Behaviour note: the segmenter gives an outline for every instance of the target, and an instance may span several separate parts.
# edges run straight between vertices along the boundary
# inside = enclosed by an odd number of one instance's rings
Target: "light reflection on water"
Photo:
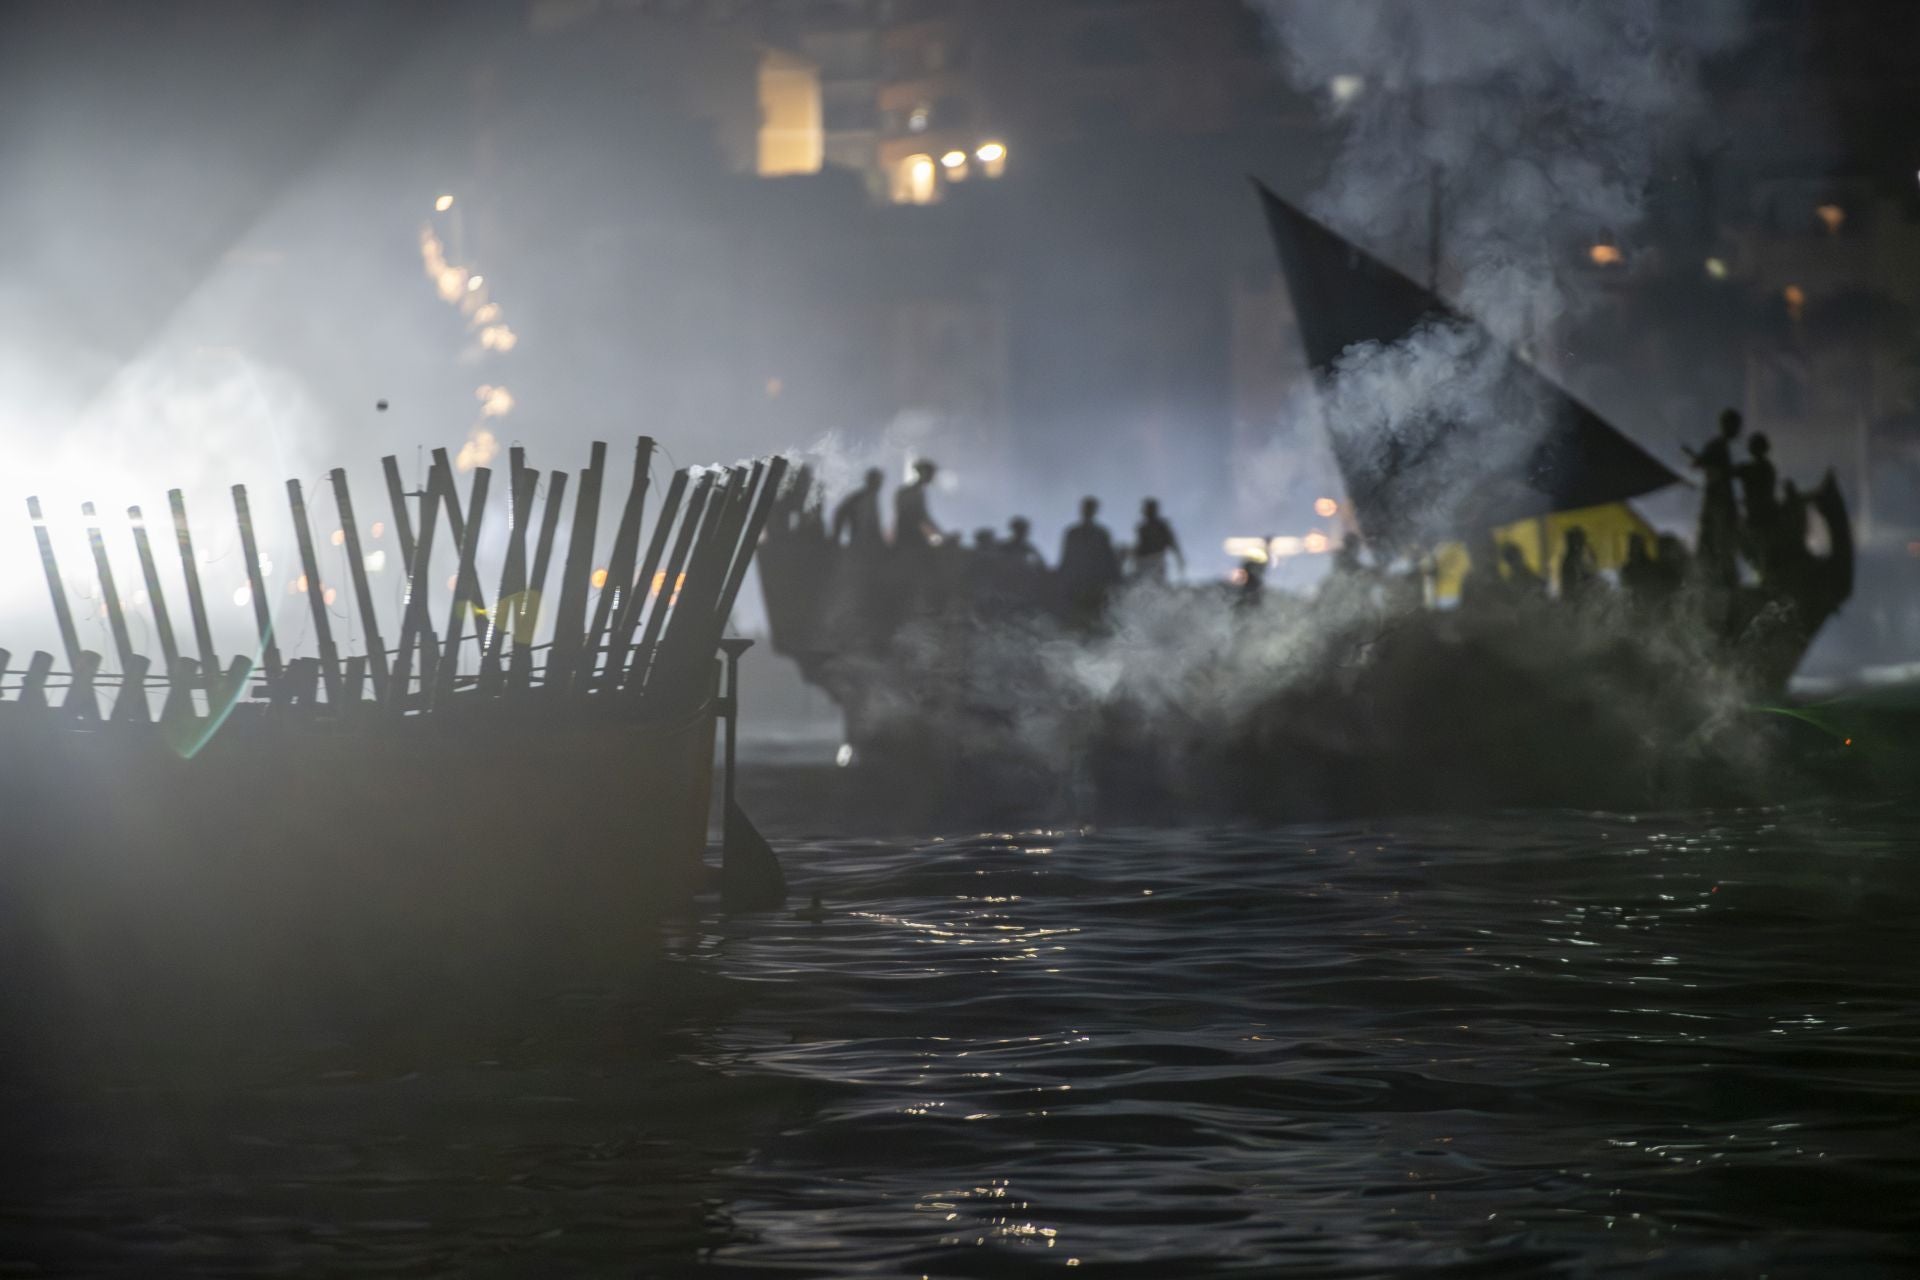
[[[84,1274],[1020,1275],[1077,1266],[1076,1275],[1326,1274],[1903,1275],[1920,1265],[1909,1229],[1920,1183],[1920,822],[1909,812],[1853,810],[1645,817],[1551,814],[1254,830],[1008,832],[949,839],[779,841],[799,905],[818,892],[828,913],[674,922],[631,992],[537,991],[506,1003],[481,1041],[415,1027],[419,1004],[398,999],[379,1027],[237,1041],[230,1061],[191,1072],[132,1057],[97,1068],[109,1087],[42,1114],[48,1169],[0,1188],[0,1263],[59,1258]]]
[[[998,1274],[1071,1260],[1094,1271],[1168,1275],[1281,1266],[1356,1274],[1454,1266],[1746,1274],[1815,1264],[1895,1274],[1920,1262],[1903,1231],[1920,1185],[1916,1137],[1920,883],[1909,818],[1738,814],[1653,819],[1537,814],[1273,831],[1010,833],[853,849],[824,841],[789,853],[799,893],[824,895],[827,921],[763,918],[730,923],[716,949],[724,973],[783,984],[718,1032],[731,1071],[802,1080],[819,1103],[739,1166],[735,1225],[746,1237],[719,1250],[720,1261],[854,1273]]]

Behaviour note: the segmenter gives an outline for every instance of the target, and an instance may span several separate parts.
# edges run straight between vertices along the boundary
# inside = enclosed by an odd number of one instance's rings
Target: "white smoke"
[[[1707,61],[1740,45],[1748,31],[1748,0],[1339,0],[1257,0],[1272,21],[1288,74],[1296,87],[1315,96],[1343,133],[1341,151],[1309,207],[1333,227],[1423,277],[1437,195],[1443,284],[1463,307],[1509,340],[1589,301],[1582,247],[1601,241],[1629,249],[1661,163],[1714,128],[1700,76]]]

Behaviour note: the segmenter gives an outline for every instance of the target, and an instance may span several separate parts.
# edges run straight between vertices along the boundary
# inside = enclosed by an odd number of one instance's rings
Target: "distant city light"
[[[902,197],[906,202],[921,205],[930,204],[937,198],[938,192],[935,163],[931,155],[917,154],[907,160],[905,166],[905,187]]]
[[[923,104],[915,107],[911,112],[908,119],[908,130],[913,133],[923,133],[929,128],[931,113],[930,107]]]
[[[1837,235],[1846,217],[1846,211],[1840,206],[1833,203],[1828,203],[1817,206],[1816,214],[1826,227],[1829,233]]]
[[[439,212],[446,212],[453,206],[454,198],[451,194],[442,194],[436,200],[434,206],[435,210]]]
[[[963,151],[957,149],[949,151],[942,155],[941,162],[942,166],[950,170],[958,169],[965,165],[968,159],[967,154]]]
[[[600,567],[593,570],[591,577],[591,584],[594,589],[603,589],[608,579],[608,570],[604,567]]]
[[[1797,284],[1789,284],[1784,289],[1782,295],[1792,318],[1798,321],[1801,317],[1806,300],[1805,291]]]
[[[511,350],[518,343],[518,336],[506,324],[491,324],[482,328],[479,335],[481,346],[488,350],[503,352]]]
[[[1279,536],[1270,540],[1268,547],[1270,556],[1275,559],[1291,558],[1302,553],[1304,549],[1303,539],[1295,536]]]
[[[1597,243],[1590,248],[1589,255],[1591,260],[1595,265],[1606,266],[1620,264],[1623,260],[1623,254],[1616,246],[1605,243]]]
[[[1723,260],[1717,257],[1711,257],[1705,260],[1704,266],[1707,275],[1716,280],[1725,280],[1729,274],[1727,265]]]
[[[1335,500],[1329,497],[1321,497],[1313,504],[1315,513],[1323,518],[1330,518],[1338,513],[1339,505]]]
[[[386,562],[386,552],[382,549],[378,549],[364,556],[364,567],[368,573],[378,573],[384,570]]]
[[[474,274],[466,281],[466,289],[470,292],[479,290],[484,285],[484,277],[478,274]]]
[[[326,587],[323,593],[323,601],[326,605],[330,606],[335,603],[337,596],[336,589],[331,587]]]
[[[343,545],[345,540],[344,529],[337,529],[332,532],[330,539],[332,545],[337,546]]]
[[[835,755],[835,763],[837,767],[845,768],[851,765],[854,757],[854,751],[851,744],[843,743],[838,748]]]
[[[250,585],[242,584],[232,594],[233,603],[238,607],[245,608],[251,603],[252,597]]]
[[[374,539],[379,539],[383,537],[385,530],[385,526],[383,521],[375,521],[370,528],[370,536]]]
[[[1332,77],[1329,83],[1330,94],[1335,104],[1341,106],[1348,105],[1364,92],[1366,85],[1364,77],[1353,74],[1343,74]]]
[[[1319,531],[1312,531],[1302,539],[1303,550],[1310,554],[1320,554],[1326,552],[1331,545],[1330,540],[1325,534]]]
[[[1268,543],[1264,538],[1240,536],[1225,538],[1224,549],[1227,554],[1239,560],[1265,564],[1268,559]]]
[[[293,589],[299,593],[306,593],[309,589],[309,582],[306,575],[302,574],[296,578],[292,584]]]
[[[1007,149],[1004,144],[997,142],[988,142],[979,147],[975,154],[982,163],[991,164],[1004,160],[1007,155]]]

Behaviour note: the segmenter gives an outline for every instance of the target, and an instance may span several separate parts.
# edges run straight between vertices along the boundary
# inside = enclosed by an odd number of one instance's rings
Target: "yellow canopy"
[[[1518,545],[1531,570],[1551,580],[1556,576],[1566,531],[1577,526],[1585,531],[1599,568],[1617,570],[1626,560],[1630,536],[1637,533],[1644,537],[1652,553],[1656,532],[1629,504],[1623,502],[1554,513],[1495,528],[1495,542]],[[1436,596],[1442,600],[1457,599],[1463,577],[1471,561],[1467,546],[1459,542],[1446,542],[1435,548]]]

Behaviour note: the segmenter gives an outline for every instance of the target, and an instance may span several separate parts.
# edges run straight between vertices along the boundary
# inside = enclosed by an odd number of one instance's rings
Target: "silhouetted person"
[[[1242,561],[1239,569],[1235,576],[1236,590],[1233,603],[1237,609],[1254,609],[1261,603],[1266,567],[1265,562],[1248,558]]]
[[[1185,571],[1184,556],[1171,525],[1161,516],[1157,500],[1149,498],[1142,503],[1142,518],[1137,527],[1133,554],[1136,577],[1161,584],[1167,580],[1167,558],[1170,553],[1178,561],[1183,575]]]
[[[894,496],[894,547],[910,554],[925,551],[939,545],[943,539],[938,527],[933,523],[928,506],[928,490],[937,471],[936,463],[923,459],[914,464],[915,480],[897,490]]]
[[[1764,433],[1754,432],[1748,438],[1749,460],[1736,466],[1735,473],[1740,486],[1744,519],[1743,542],[1750,560],[1764,575],[1768,574],[1780,521],[1780,505],[1776,492],[1777,472],[1770,458],[1770,441]]]
[[[1501,545],[1501,557],[1506,570],[1506,581],[1511,599],[1534,600],[1545,598],[1546,585],[1543,579],[1530,568],[1521,549],[1516,543],[1508,542]]]
[[[1031,522],[1024,517],[1015,515],[1009,522],[1009,535],[1000,545],[1002,554],[1021,568],[1036,570],[1045,570],[1047,566],[1042,555],[1031,541]]]
[[[1467,610],[1481,610],[1504,603],[1509,593],[1501,572],[1498,545],[1490,532],[1483,531],[1478,537],[1470,553],[1470,565],[1462,577],[1459,592],[1459,606]]]
[[[1620,584],[1630,601],[1638,608],[1649,609],[1657,605],[1664,596],[1661,567],[1654,559],[1645,535],[1635,532],[1629,536],[1627,557],[1620,570]]]
[[[1731,587],[1738,583],[1736,556],[1739,524],[1734,492],[1734,465],[1731,449],[1742,428],[1742,419],[1738,411],[1728,408],[1720,415],[1720,434],[1697,452],[1687,449],[1690,460],[1703,474],[1703,492],[1696,551],[1702,572],[1716,585]]]
[[[1684,587],[1691,573],[1691,554],[1682,540],[1674,534],[1659,534],[1656,540],[1656,563],[1659,573],[1660,596],[1669,601]]]
[[[885,478],[879,467],[866,471],[864,485],[841,500],[834,510],[830,532],[831,540],[861,551],[876,551],[885,544],[881,518],[880,495]]]
[[[1082,521],[1066,529],[1057,572],[1070,614],[1083,621],[1096,620],[1104,608],[1108,593],[1121,579],[1119,561],[1109,533],[1095,518],[1100,505],[1096,498],[1088,497],[1081,502]]]
[[[1369,571],[1361,559],[1363,545],[1359,535],[1350,532],[1344,536],[1340,548],[1335,554],[1333,565],[1333,573],[1347,577],[1360,578],[1368,576]]]
[[[1583,603],[1592,597],[1600,584],[1595,557],[1584,529],[1574,525],[1565,532],[1559,570],[1559,598],[1563,601],[1576,604]]]

